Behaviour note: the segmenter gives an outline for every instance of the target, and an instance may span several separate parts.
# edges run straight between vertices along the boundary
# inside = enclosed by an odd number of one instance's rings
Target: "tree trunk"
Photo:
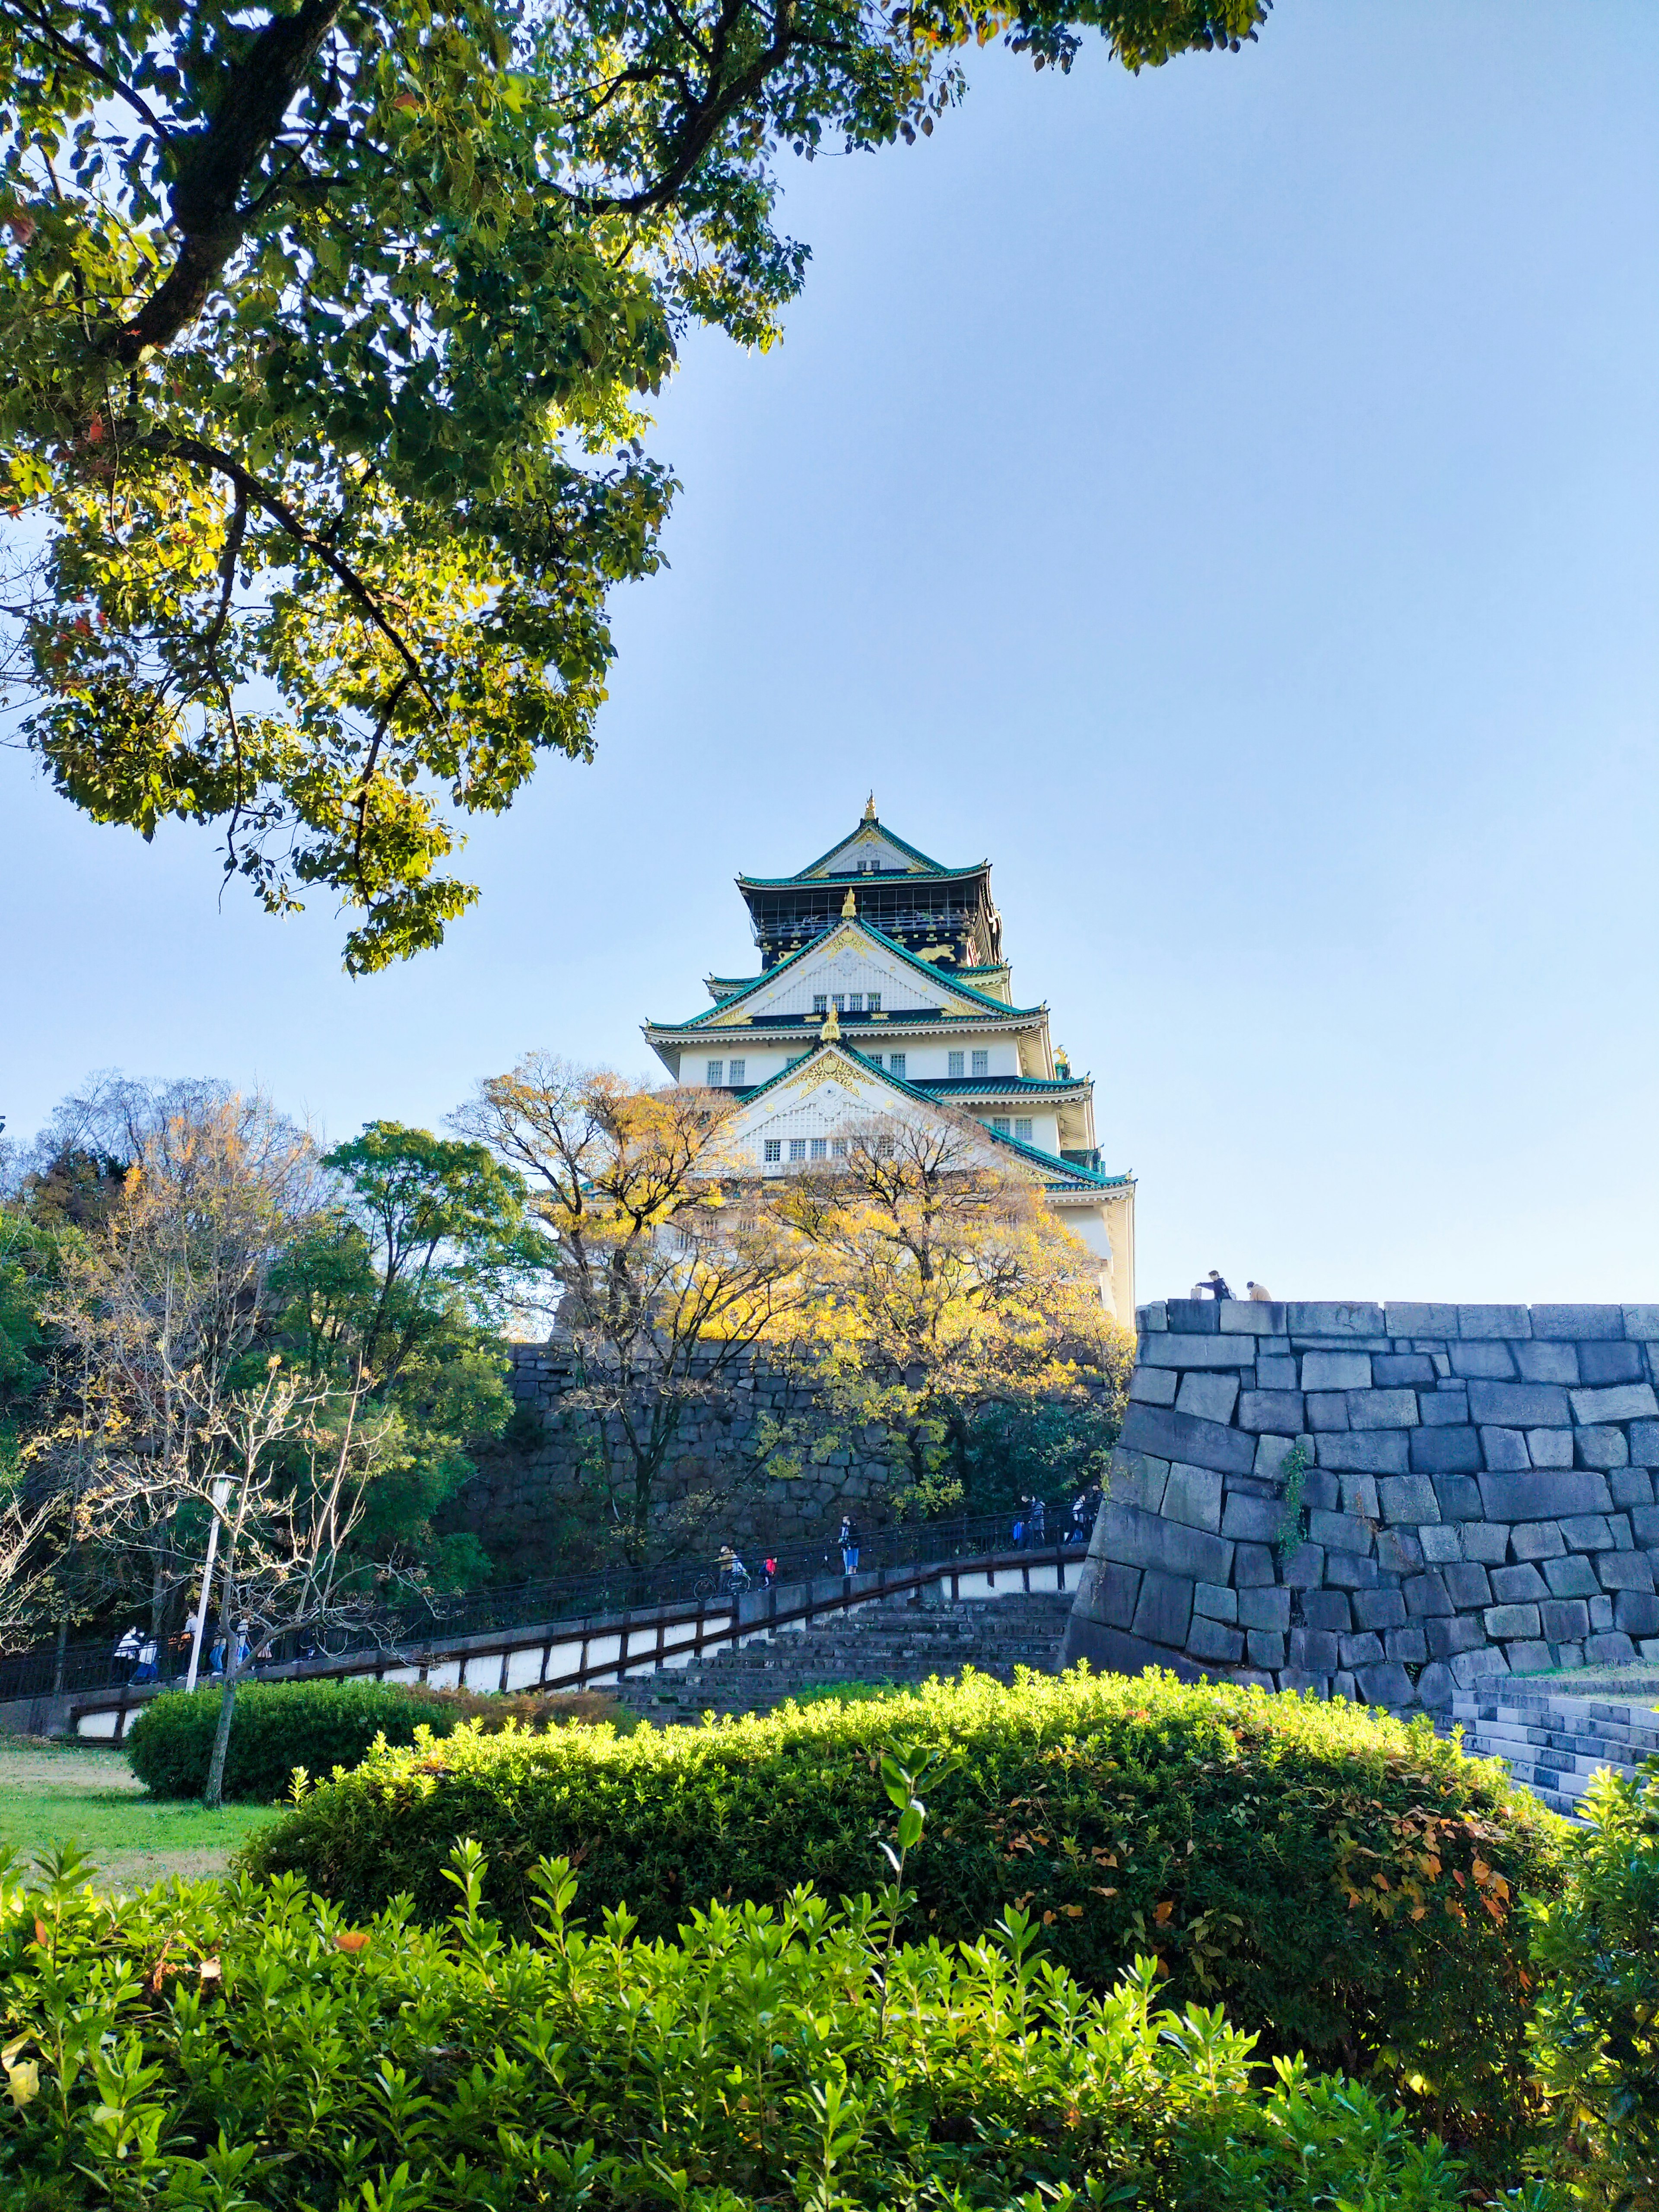
[[[64,1613],[59,1618],[56,1642],[52,1693],[54,1699],[64,1694],[67,1642],[69,1626],[68,1614]]]
[[[225,1676],[222,1698],[203,1801],[205,1807],[218,1809],[222,1801],[222,1785],[238,1680],[235,1633],[233,1628],[228,1632]]]

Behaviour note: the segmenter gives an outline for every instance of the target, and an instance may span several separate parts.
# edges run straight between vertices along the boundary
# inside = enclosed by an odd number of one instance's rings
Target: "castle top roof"
[[[970,878],[988,872],[990,864],[986,859],[963,866],[949,866],[924,854],[882,824],[870,804],[854,830],[795,873],[774,878],[740,874],[737,880],[743,889],[767,890],[848,877],[856,879],[860,873],[897,874],[945,879]]]

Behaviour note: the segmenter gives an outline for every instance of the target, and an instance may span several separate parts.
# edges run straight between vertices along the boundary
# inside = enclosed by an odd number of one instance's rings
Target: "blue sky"
[[[618,603],[619,661],[591,769],[551,762],[509,819],[478,827],[465,859],[485,898],[435,957],[354,984],[338,971],[339,921],[325,908],[277,924],[219,879],[210,834],[94,830],[0,753],[0,1110],[24,1133],[93,1067],[258,1081],[333,1138],[378,1114],[428,1122],[532,1045],[642,1070],[640,1020],[694,1012],[706,970],[741,971],[750,952],[733,874],[797,866],[853,823],[872,785],[884,820],[947,861],[991,856],[1019,995],[1049,1000],[1057,1040],[1093,1071],[1105,1163],[1139,1175],[1141,1297],[1178,1291],[1210,1265],[1290,1297],[1659,1298],[1659,13],[1650,5],[1281,0],[1255,48],[1128,78],[1092,49],[1065,80],[994,52],[975,58],[969,100],[925,146],[792,170],[787,218],[814,258],[783,345],[764,358],[699,339],[660,410],[654,445],[684,478],[663,574]]]

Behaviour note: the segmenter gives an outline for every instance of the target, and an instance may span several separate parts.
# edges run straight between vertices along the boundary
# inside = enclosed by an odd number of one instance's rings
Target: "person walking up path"
[[[860,1538],[858,1525],[849,1514],[843,1514],[836,1540],[842,1552],[843,1571],[848,1577],[857,1572],[860,1549]]]

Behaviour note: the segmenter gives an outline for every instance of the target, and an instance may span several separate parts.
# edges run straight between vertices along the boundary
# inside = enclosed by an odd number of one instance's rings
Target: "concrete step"
[[[937,1607],[889,1601],[726,1649],[689,1667],[659,1668],[619,1683],[611,1693],[629,1708],[663,1724],[691,1724],[709,1711],[720,1715],[768,1711],[803,1692],[853,1683],[911,1686],[969,1667],[1008,1683],[1018,1668],[1054,1673],[1072,1600],[1069,1593],[1013,1593]]]
[[[1604,1766],[1632,1778],[1644,1759],[1659,1754],[1659,1714],[1648,1703],[1565,1697],[1558,1691],[1530,1691],[1506,1683],[1500,1687],[1462,1693],[1454,1699],[1451,1718],[1463,1728],[1463,1748],[1471,1756],[1500,1758],[1514,1778],[1556,1811],[1576,1818],[1591,1775]]]

